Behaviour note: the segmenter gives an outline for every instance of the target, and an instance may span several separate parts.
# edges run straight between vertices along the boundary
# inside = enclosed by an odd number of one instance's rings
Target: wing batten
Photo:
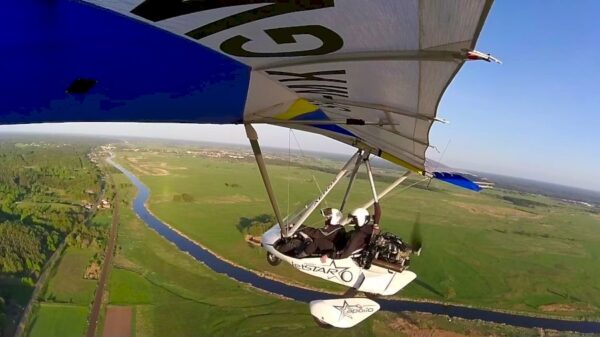
[[[257,70],[270,70],[294,66],[304,66],[317,64],[321,64],[345,62],[385,61],[427,61],[450,62],[462,62],[467,56],[467,51],[430,50],[413,50],[409,51],[399,50],[391,51],[364,52],[350,53],[346,53],[304,58],[287,61],[280,61],[276,63],[266,64],[252,69]]]

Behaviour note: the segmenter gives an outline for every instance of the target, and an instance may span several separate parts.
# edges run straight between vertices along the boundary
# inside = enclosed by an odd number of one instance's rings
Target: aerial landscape
[[[275,279],[294,286],[334,294],[344,294],[344,287],[304,275],[290,266],[273,267],[266,263],[264,251],[249,241],[273,224],[260,184],[251,178],[257,174],[250,149],[219,144],[161,144],[139,140],[105,143],[92,139],[57,139],[23,135],[21,141],[2,140],[3,173],[12,169],[16,178],[3,182],[3,200],[15,196],[17,208],[3,207],[3,225],[2,252],[12,249],[14,253],[3,258],[2,298],[5,305],[4,333],[10,336],[35,289],[39,288],[23,328],[26,336],[81,336],[87,331],[95,292],[99,292],[100,267],[106,255],[112,217],[118,217],[115,253],[103,294],[95,336],[105,336],[124,327],[137,336],[228,335],[279,335],[283,330],[312,337],[320,331],[302,305],[256,287],[240,284],[226,275],[219,274],[169,243],[137,216],[133,200],[138,190],[128,177],[105,160],[110,157],[140,179],[152,193],[145,206],[160,220],[223,260],[266,279]],[[392,299],[451,304],[535,317],[548,317],[574,321],[600,321],[600,289],[593,286],[600,277],[595,267],[600,239],[600,205],[495,187],[476,193],[420,179],[404,183],[413,186],[389,196],[382,227],[408,238],[413,223],[418,217],[425,250],[410,267],[420,278]],[[483,335],[539,335],[539,329],[518,328],[476,320],[465,320],[442,315],[382,312],[351,331],[356,335],[413,335],[432,333]],[[343,164],[334,156],[266,150],[276,189],[283,193],[290,186],[289,200],[281,200],[283,209],[293,209],[311,197],[318,184],[325,185],[336,166]],[[33,243],[10,244],[26,238],[29,226],[43,238],[41,246],[28,249],[39,255],[22,255]],[[369,196],[367,177],[358,177],[351,207]],[[375,163],[376,185],[382,185],[398,173]],[[64,180],[73,180],[77,173],[79,183],[66,190],[56,189]],[[45,216],[70,214],[71,223],[41,217],[40,209]],[[343,194],[343,188],[335,189],[325,202],[334,204]],[[46,179],[25,180],[43,172]],[[28,165],[17,171],[16,162],[25,161]],[[278,325],[265,324],[277,314]],[[422,212],[426,204],[437,212]],[[43,279],[41,271],[44,264],[49,271]],[[570,335],[549,330],[549,335]],[[308,220],[318,226],[319,218]]]
[[[598,1],[390,0],[264,0],[208,1],[133,0],[25,0],[7,3],[0,24],[0,146],[0,337],[359,336],[453,337],[516,336],[600,336],[600,158],[596,155],[600,142],[597,85],[600,80]]]

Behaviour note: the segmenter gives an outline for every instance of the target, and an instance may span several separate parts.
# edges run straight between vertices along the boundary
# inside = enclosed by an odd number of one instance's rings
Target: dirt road
[[[120,198],[117,191],[113,203],[113,210],[112,223],[110,232],[109,241],[105,254],[105,258],[103,262],[101,273],[96,291],[94,300],[88,321],[88,328],[86,333],[86,337],[94,337],[96,330],[104,292],[110,269],[112,265],[112,259],[114,254],[116,243],[117,231],[120,215],[119,217]]]

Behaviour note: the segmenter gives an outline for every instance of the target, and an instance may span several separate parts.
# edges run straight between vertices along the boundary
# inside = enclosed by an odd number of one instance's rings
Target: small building
[[[104,209],[108,209],[110,208],[110,204],[106,199],[102,199],[98,205],[99,210],[100,208]]]

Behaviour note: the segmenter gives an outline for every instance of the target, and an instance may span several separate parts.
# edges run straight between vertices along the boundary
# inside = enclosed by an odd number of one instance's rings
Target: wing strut
[[[319,205],[322,201],[337,184],[348,172],[348,168],[352,162],[356,160],[361,158],[362,150],[358,150],[344,165],[336,176],[333,180],[325,189],[320,196],[317,197],[314,201],[307,205],[301,216],[297,219],[291,228],[286,231],[282,231],[284,237],[288,237],[294,234],[295,232],[304,222],[310,215]]]
[[[286,233],[286,225],[283,221],[281,215],[276,198],[273,191],[266,167],[259,144],[257,135],[256,131],[251,124],[244,124],[247,136],[250,142],[258,167],[270,201],[277,221],[281,229],[282,233]]]
[[[342,213],[344,208],[352,187],[358,170],[360,166],[363,159],[362,152],[362,150],[359,150],[359,156],[357,157],[355,165],[351,173],[349,182],[342,201],[341,203],[340,210]]]
[[[368,175],[369,180],[373,195],[373,201],[376,203],[380,202],[379,201],[373,178],[372,171],[369,159],[370,153],[368,151],[364,157],[364,160]]]
[[[401,176],[392,183],[378,195],[377,196],[377,200],[384,198],[386,195],[402,183],[411,173],[412,172],[408,171],[403,175]],[[375,197],[368,202],[363,205],[362,204],[362,208],[366,209],[370,207],[374,204],[375,200]],[[343,225],[347,225],[350,221],[349,217],[348,219],[344,220]]]
[[[407,173],[406,173],[400,177],[391,184],[383,191],[377,196],[378,200],[383,198],[390,192],[395,188],[400,185],[403,181],[407,179],[411,172],[407,170]],[[363,205],[362,208],[368,208],[374,204],[375,200],[375,197],[368,202]]]

